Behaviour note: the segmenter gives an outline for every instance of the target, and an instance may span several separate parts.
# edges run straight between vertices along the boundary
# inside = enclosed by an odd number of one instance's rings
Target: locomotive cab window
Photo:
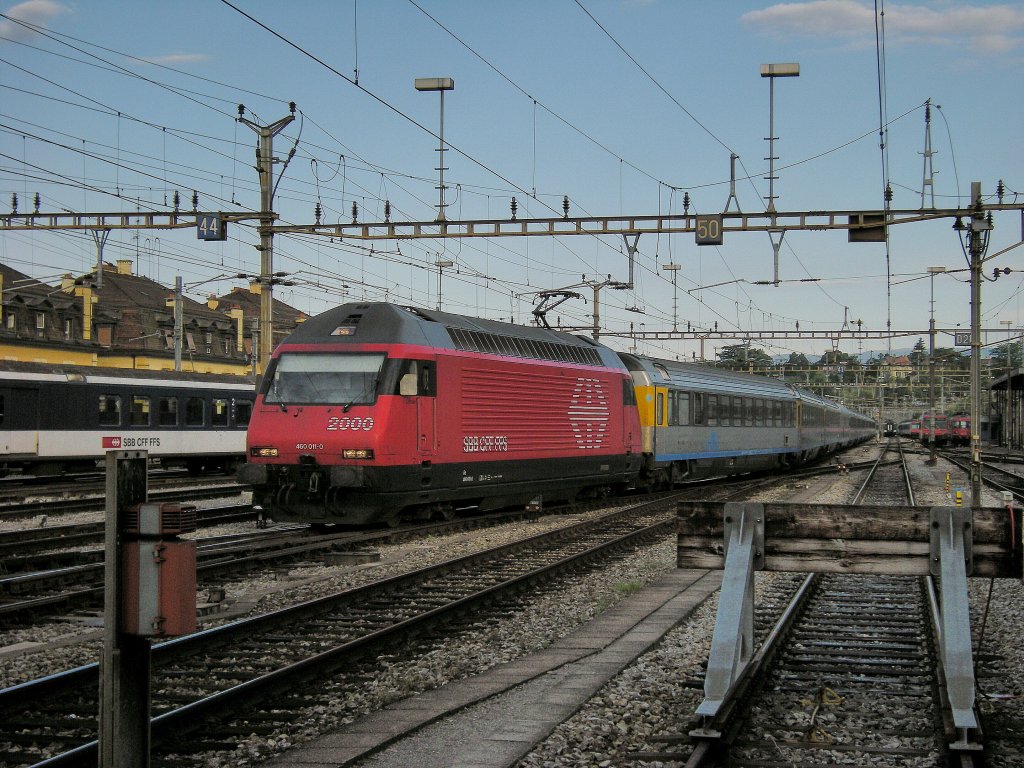
[[[395,393],[404,396],[436,396],[436,386],[433,363],[429,361],[417,360],[401,360],[400,364]]]
[[[121,422],[121,398],[117,395],[109,395],[101,394],[98,401],[99,415],[99,424],[102,426],[120,426]]]
[[[263,389],[264,403],[297,404],[332,404],[341,405],[370,404],[374,402],[385,356],[381,354],[334,353],[284,353],[277,360],[272,375],[268,377]]]

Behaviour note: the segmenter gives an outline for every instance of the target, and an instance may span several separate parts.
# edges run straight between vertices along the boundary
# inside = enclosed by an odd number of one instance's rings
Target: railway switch
[[[196,555],[195,542],[178,539],[178,535],[196,530],[195,507],[168,503],[136,505],[126,510],[121,531],[122,547],[123,589],[122,632],[141,637],[167,637],[187,634],[196,630],[195,594],[196,590]]]

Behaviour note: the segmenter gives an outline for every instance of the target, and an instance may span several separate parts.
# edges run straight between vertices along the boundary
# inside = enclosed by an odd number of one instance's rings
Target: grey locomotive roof
[[[587,338],[536,326],[527,326],[387,303],[370,302],[345,304],[329,310],[303,323],[285,341],[290,344],[379,343],[421,345],[445,349],[460,349],[542,359],[556,359],[542,354],[530,354],[527,350],[538,349],[538,345],[553,345],[562,350],[576,349],[581,351],[566,363],[590,360],[590,364],[619,368],[624,367],[612,350]],[[347,332],[339,335],[338,328],[348,328]]]

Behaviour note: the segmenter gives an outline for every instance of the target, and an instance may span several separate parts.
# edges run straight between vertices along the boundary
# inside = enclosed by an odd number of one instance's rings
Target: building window
[[[69,318],[64,320],[64,340],[71,340],[73,336],[73,321]]]
[[[45,330],[46,324],[46,315],[42,312],[36,312],[35,321],[35,326],[37,330],[41,331]]]
[[[6,316],[6,328],[10,331],[16,331],[16,316],[14,312],[9,312]]]

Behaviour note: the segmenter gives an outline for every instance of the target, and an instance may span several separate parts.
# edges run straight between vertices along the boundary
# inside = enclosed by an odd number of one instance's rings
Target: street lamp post
[[[446,150],[444,138],[444,91],[454,90],[454,80],[449,77],[440,77],[436,78],[416,78],[414,82],[417,91],[437,91],[440,95],[440,124],[438,158],[439,183],[438,187],[439,193],[438,213],[436,221],[445,221],[445,194],[444,173],[445,169],[444,154]]]
[[[437,311],[441,311],[442,306],[442,302],[441,298],[442,294],[442,274],[444,268],[453,266],[454,264],[453,260],[443,259],[439,259],[434,262],[438,269],[437,300]]]
[[[934,275],[946,272],[946,266],[933,266],[927,268],[930,281],[930,295],[929,352],[929,411],[931,415],[930,430],[930,452],[928,464],[933,465],[937,463],[935,432],[935,363],[934,359],[935,345],[934,293]]]
[[[662,269],[672,273],[673,295],[673,332],[677,331],[677,326],[678,320],[677,309],[678,305],[677,300],[677,272],[681,269],[681,265],[674,263],[667,263],[662,265]]]

